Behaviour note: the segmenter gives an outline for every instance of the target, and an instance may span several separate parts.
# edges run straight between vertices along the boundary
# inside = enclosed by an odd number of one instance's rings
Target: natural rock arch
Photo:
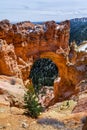
[[[74,82],[70,83],[68,70],[67,66],[68,68],[67,63],[67,59],[64,55],[64,54],[61,53],[59,54],[52,52],[45,52],[47,53],[42,53],[40,56],[40,58],[48,58],[52,60],[56,65],[58,67],[61,80],[56,83],[54,83],[54,91],[55,101],[58,100],[56,101],[61,100],[62,100],[63,97],[63,99],[68,97],[64,97],[64,93],[68,91],[69,93],[69,89],[71,92],[70,94],[71,96],[71,94],[75,88],[72,86],[70,85],[73,84],[71,85],[75,84],[73,83]],[[70,88],[70,86],[71,87],[71,91]],[[60,98],[62,99],[59,99]]]
[[[47,22],[42,25],[35,25],[29,22],[24,22],[13,25],[7,21],[1,21],[0,24],[1,28],[0,35],[0,39],[4,40],[0,40],[0,74],[3,75],[13,76],[18,77],[23,79],[23,81],[27,80],[29,76],[29,72],[31,67],[35,60],[42,57],[45,58],[49,58],[58,66],[61,79],[60,82],[55,82],[54,85],[55,102],[61,100],[66,99],[74,93],[76,93],[76,91],[75,87],[79,82],[80,81],[86,77],[87,77],[87,53],[85,52],[81,52],[75,51],[78,49],[74,47],[70,49],[68,47],[69,39],[70,25],[70,21],[66,21],[59,24],[57,24],[53,21]]]
[[[75,72],[75,68],[74,68],[70,66],[68,66],[68,62],[70,62],[66,60],[68,60],[67,57],[69,56],[65,56],[65,52],[63,53],[61,52],[58,54],[54,52],[43,52],[45,53],[41,53],[39,57],[40,58],[46,58],[51,59],[51,60],[57,67],[59,72],[60,78],[61,79],[57,81],[59,82],[54,81],[54,99],[49,103],[52,103],[48,105],[50,105],[54,104],[54,103],[62,100],[67,99],[73,94],[78,91],[75,91],[75,86],[78,82],[77,77],[78,77],[78,73]],[[75,80],[73,80],[74,76],[73,78],[74,74],[72,72],[74,71],[75,75]],[[71,70],[70,72],[68,71]]]
[[[40,55],[45,52],[50,52],[50,51],[55,53],[57,49],[59,49],[61,46],[63,49],[68,47],[69,39],[70,26],[70,22],[68,21],[62,22],[59,24],[58,24],[54,21],[50,21],[46,22],[41,25],[35,25],[30,22],[23,22],[15,24],[12,24],[8,21],[2,21],[0,22],[1,28],[0,35],[0,39],[4,39],[0,41],[1,48],[0,53],[2,55],[1,58],[2,68],[0,68],[1,71],[0,74],[4,74],[12,76],[16,75],[17,77],[20,75],[24,81],[28,78],[29,74],[30,66],[36,59],[40,58]],[[17,64],[15,65],[16,64],[14,63],[13,67],[10,63],[8,64],[6,63],[6,59],[13,59],[11,60],[15,62],[15,61],[15,59]],[[4,46],[3,41],[5,40],[6,41],[5,48],[4,50]],[[18,67],[18,69],[14,69],[14,66],[16,66]],[[4,70],[3,67],[3,63],[5,67],[4,68],[6,68],[4,72]],[[9,52],[14,52],[14,54],[13,54]],[[5,59],[6,55],[8,57]],[[4,56],[5,54],[5,58]],[[11,68],[13,69],[10,69]]]
[[[69,54],[71,52],[67,53],[66,52],[67,51],[63,52],[62,52],[58,54],[53,52],[49,52],[43,53],[39,56],[42,58],[48,58],[50,59],[55,63],[59,70],[60,77],[60,81],[55,81],[54,84],[54,99],[49,103],[52,103],[48,105],[50,105],[54,104],[56,102],[61,101],[67,99],[72,95],[77,93],[80,90],[76,89],[76,86],[83,78],[82,72],[78,71],[77,72],[77,67],[71,63],[69,62]],[[66,54],[67,54],[68,54],[67,56]]]

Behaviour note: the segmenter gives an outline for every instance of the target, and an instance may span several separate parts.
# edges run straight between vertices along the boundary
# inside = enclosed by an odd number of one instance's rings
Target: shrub
[[[41,111],[42,113],[42,107],[38,101],[38,99],[36,95],[35,94],[34,89],[31,85],[31,87],[29,87],[29,89],[24,96],[24,100],[25,106],[24,106],[26,110],[27,114],[28,114],[33,118],[37,118],[40,114]]]

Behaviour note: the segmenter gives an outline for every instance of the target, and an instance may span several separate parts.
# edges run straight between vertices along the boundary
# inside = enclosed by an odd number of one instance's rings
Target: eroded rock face
[[[1,38],[0,42],[0,74],[5,75],[14,76],[22,78],[24,81],[28,79],[31,67],[35,60],[41,58],[49,58],[55,63],[59,70],[60,78],[61,79],[55,82],[54,83],[54,96],[55,96],[52,102],[53,104],[56,102],[64,100],[69,98],[71,95],[76,94],[80,91],[77,87],[77,85],[81,80],[85,80],[86,77],[87,79],[87,52],[85,51],[81,51],[81,49],[72,44],[69,48],[69,45],[68,47],[70,26],[69,21],[66,21],[59,24],[57,24],[53,21],[44,23],[45,24],[39,25],[35,25],[29,22],[23,22],[15,24],[11,24],[8,20],[5,20],[0,22],[0,40]]]
[[[17,63],[17,56],[16,56],[13,44],[8,45],[5,40],[1,40],[0,38],[0,74],[11,76],[15,75],[16,76],[20,78],[21,78],[22,75]]]
[[[1,44],[2,48],[0,49],[4,48],[5,49],[0,51],[2,59],[1,57],[0,75],[1,74],[11,75],[13,76],[15,75],[19,77],[20,76],[16,73],[20,73],[21,76],[23,80],[26,80],[28,78],[29,74],[30,68],[32,64],[36,59],[40,57],[40,55],[44,52],[53,51],[51,52],[56,52],[57,49],[61,47],[63,48],[67,48],[68,47],[69,35],[70,26],[69,21],[66,21],[60,24],[57,24],[53,21],[47,22],[42,25],[35,25],[30,22],[23,22],[15,24],[11,24],[8,20],[5,20],[0,22],[0,39],[6,40],[4,41],[1,40]],[[9,53],[7,49],[7,48],[9,48]],[[6,61],[8,62],[10,63],[6,63]],[[10,64],[12,65],[7,65]],[[14,66],[15,64],[15,68]],[[12,68],[14,69],[11,69]],[[16,71],[18,72],[15,72]]]
[[[41,55],[41,57],[45,57],[49,58],[56,64],[59,69],[60,79],[59,78],[55,80],[54,85],[54,92],[55,98],[52,100],[51,101],[49,105],[53,105],[54,103],[55,102],[56,102],[68,99],[72,96],[70,95],[77,95],[79,93],[82,86],[82,83],[81,86],[79,85],[81,81],[85,81],[87,77],[87,52],[81,51],[78,50],[78,46],[76,51],[74,48],[72,52],[73,45],[71,45],[70,50],[71,51],[66,51],[65,49],[65,51],[62,49],[56,50],[58,51],[54,54],[53,52],[48,52]],[[71,55],[73,55],[72,57],[71,59]]]

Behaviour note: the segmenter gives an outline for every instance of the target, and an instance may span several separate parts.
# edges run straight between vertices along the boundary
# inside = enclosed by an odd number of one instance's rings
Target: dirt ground
[[[24,129],[29,130],[82,130],[83,125],[81,121],[81,117],[82,119],[86,113],[82,112],[83,113],[71,114],[71,112],[75,104],[75,102],[71,101],[70,102],[70,106],[66,106],[66,102],[60,103],[59,103],[55,106],[47,110],[43,113],[40,115],[38,119],[33,119],[28,116],[24,115],[24,109],[16,108],[17,107],[12,107],[1,105],[0,106],[0,130],[26,130]]]

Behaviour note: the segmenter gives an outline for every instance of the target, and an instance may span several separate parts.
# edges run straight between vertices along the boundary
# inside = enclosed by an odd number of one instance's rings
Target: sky
[[[87,17],[87,0],[0,0],[0,20],[7,19],[8,19],[12,22],[25,21],[30,21],[34,22],[43,21],[53,20],[58,21],[63,21],[67,19],[78,18],[83,17]]]

